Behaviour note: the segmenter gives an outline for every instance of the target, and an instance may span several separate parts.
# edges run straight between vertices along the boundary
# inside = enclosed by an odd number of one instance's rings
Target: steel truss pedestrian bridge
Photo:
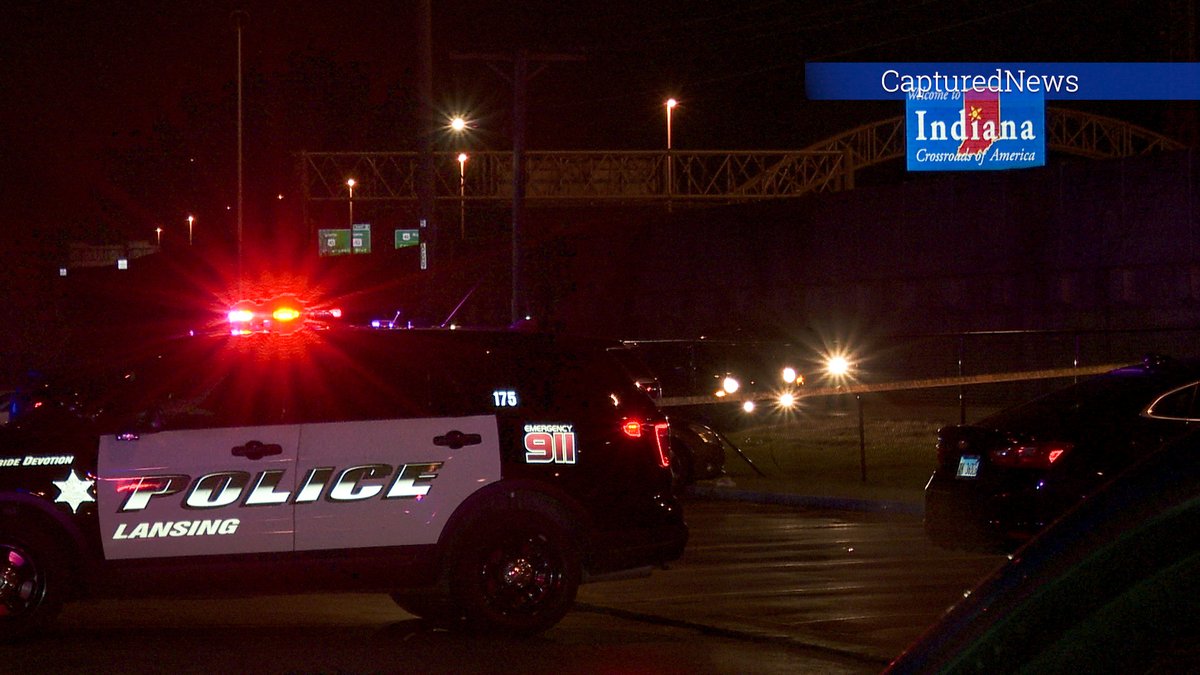
[[[628,205],[652,203],[690,205],[771,200],[853,188],[857,171],[905,156],[904,117],[900,116],[854,129],[799,150],[717,151],[526,151],[526,204],[532,205]],[[416,152],[306,152],[298,156],[305,203],[348,201],[347,178],[355,178],[354,202],[416,202],[420,161]],[[1128,157],[1185,147],[1172,139],[1123,121],[1067,109],[1047,107],[1047,147],[1050,151],[1097,159]],[[513,201],[513,152],[474,152],[461,164],[456,153],[435,153],[434,199],[439,202],[473,203]]]

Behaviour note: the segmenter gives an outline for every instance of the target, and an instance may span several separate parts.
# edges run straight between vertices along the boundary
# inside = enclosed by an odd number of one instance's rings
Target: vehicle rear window
[[[1091,378],[1020,405],[1007,409],[980,421],[978,425],[997,428],[1017,427],[1032,432],[1044,432],[1078,425],[1088,419],[1109,425],[1114,419],[1126,419],[1139,414],[1159,395],[1187,381],[1186,373],[1168,373],[1130,368]]]

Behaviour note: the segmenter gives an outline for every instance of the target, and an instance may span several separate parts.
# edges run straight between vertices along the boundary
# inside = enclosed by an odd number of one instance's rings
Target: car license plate
[[[980,457],[971,455],[963,455],[960,459],[957,470],[956,476],[959,478],[973,478],[977,477],[980,464]]]

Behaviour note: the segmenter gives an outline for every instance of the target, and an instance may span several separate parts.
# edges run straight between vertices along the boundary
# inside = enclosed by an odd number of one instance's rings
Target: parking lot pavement
[[[725,477],[711,481],[702,481],[688,487],[687,496],[704,499],[740,501],[765,504],[774,504],[832,510],[886,512],[921,516],[925,512],[920,490],[912,490],[910,495],[894,491],[884,492],[872,491],[868,485],[860,489],[839,489],[837,485],[814,488],[811,481],[796,481],[783,477],[752,477],[745,476],[736,478]]]

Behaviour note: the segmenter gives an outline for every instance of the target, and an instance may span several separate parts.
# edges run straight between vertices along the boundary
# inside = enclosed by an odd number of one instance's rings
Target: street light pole
[[[232,15],[237,34],[237,215],[237,254],[239,297],[243,289],[243,99],[242,58],[242,32],[249,15],[243,10],[235,10]]]
[[[665,103],[666,115],[666,143],[667,141],[666,172],[667,179],[666,189],[668,200],[668,210],[671,210],[671,199],[673,195],[673,168],[672,145],[672,111],[678,104],[677,100],[673,98],[669,98]]]
[[[465,240],[465,166],[468,156],[465,152],[460,152],[457,157],[460,171],[460,240]],[[456,115],[449,120],[448,128],[461,138],[470,128],[470,122],[460,115]]]
[[[155,227],[156,237],[156,242],[157,246],[161,249],[161,239],[162,227]]]
[[[672,149],[672,111],[678,104],[677,100],[673,98],[669,98],[665,103],[666,113],[667,148],[668,151]]]
[[[349,223],[352,229],[354,224],[353,207],[353,192],[356,182],[352,177],[346,181],[349,192],[348,206],[349,212]]]
[[[460,239],[465,241],[465,164],[468,158],[467,153],[460,153],[457,157],[460,169]]]
[[[190,247],[193,242],[193,230],[194,216],[188,215],[186,219],[188,223],[188,243]]]

